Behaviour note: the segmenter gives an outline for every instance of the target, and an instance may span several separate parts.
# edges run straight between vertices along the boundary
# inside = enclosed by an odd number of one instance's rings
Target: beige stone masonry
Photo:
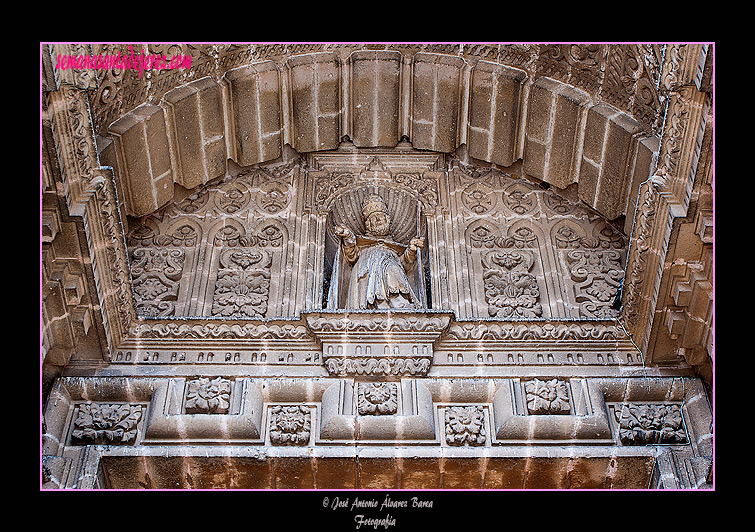
[[[605,215],[609,219],[614,219],[625,212],[623,201],[627,189],[626,182],[631,176],[629,166],[631,154],[635,145],[634,137],[642,132],[641,125],[626,115],[605,104],[599,104],[589,109],[587,113],[586,133],[582,153],[582,160],[579,172],[579,197],[589,205]]]
[[[168,134],[165,122],[163,109],[157,105],[146,103],[115,122],[110,127],[109,132],[115,140],[117,161],[124,200],[131,213],[137,216],[147,215],[164,205],[173,198],[174,171],[172,167],[168,139]]]
[[[224,92],[226,133],[228,145],[228,157],[241,165],[250,165],[279,157],[282,149],[282,126],[280,92],[280,73],[273,62],[263,62],[252,65],[237,68],[226,73],[220,82]]]
[[[339,95],[341,69],[336,54],[324,53],[326,54],[308,54],[291,58],[286,64],[288,72],[289,90],[291,105],[291,146],[301,153],[307,152],[334,149],[340,140],[339,129],[341,103]]]
[[[532,85],[529,98],[524,151],[524,170],[530,175],[560,188],[565,188],[578,179],[579,152],[584,132],[584,115],[589,102],[589,95],[583,91],[549,78],[541,78]]]
[[[412,109],[410,138],[415,148],[445,152],[452,152],[458,145],[458,130],[460,118],[460,103],[464,62],[462,58],[435,54],[418,53],[414,57],[414,65],[412,79]]]
[[[523,71],[480,60],[472,69],[471,78],[467,141],[470,157],[509,167],[519,156],[519,129],[522,122],[522,106],[524,98],[526,75]]]
[[[192,69],[152,72],[141,80],[132,72],[56,71],[53,54],[111,50],[98,45],[45,45],[42,67],[42,489],[330,489],[713,488],[713,352],[714,272],[712,45],[557,44],[528,45],[436,44],[137,44],[134,49],[191,54]],[[364,250],[391,249],[403,262],[391,273],[418,293],[417,306],[371,309],[352,303],[350,285],[365,274],[353,259],[349,230]],[[379,204],[372,194],[381,196],[390,231],[365,218],[363,209]],[[378,261],[363,261],[379,281]]]
[[[401,128],[400,111],[402,84],[401,70],[402,66],[402,55],[395,51],[358,51],[351,54],[349,64],[351,68],[350,87],[350,123],[351,139],[357,147],[395,146],[399,140]]]
[[[188,190],[224,175],[226,170],[226,153],[223,110],[220,87],[212,78],[206,77],[166,93],[164,100],[167,125],[170,132],[171,150],[173,166],[176,170],[175,182]]]

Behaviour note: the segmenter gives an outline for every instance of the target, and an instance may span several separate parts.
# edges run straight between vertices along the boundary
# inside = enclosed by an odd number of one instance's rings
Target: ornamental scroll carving
[[[264,317],[266,313],[270,286],[270,256],[264,250],[240,248],[226,248],[220,255],[220,265],[215,286],[212,308],[212,316],[231,316]]]
[[[281,307],[288,303],[279,288],[285,284],[286,267],[284,261],[289,230],[286,222],[291,210],[292,179],[299,167],[292,162],[275,167],[253,170],[195,190],[189,196],[157,213],[134,223],[126,238],[129,248],[133,290],[138,315],[149,317],[176,317],[261,318],[284,315]],[[280,270],[284,274],[277,279],[272,273]]]
[[[175,303],[178,298],[179,283],[182,276],[185,259],[185,251],[175,248],[135,248],[131,254],[131,271],[133,278],[133,289],[137,312],[142,315],[149,316],[171,316],[175,314]]]
[[[565,261],[566,269],[573,284],[573,292],[576,304],[579,308],[580,316],[592,318],[611,318],[618,315],[618,311],[613,304],[624,277],[624,270],[621,263],[624,249],[624,237],[606,224],[593,226],[594,235],[585,235],[583,228],[564,223],[555,232],[554,240]]]
[[[504,249],[500,251],[490,251],[482,255],[482,260],[484,271],[484,278],[485,295],[489,308],[489,315],[501,318],[535,318],[542,315],[542,308],[539,300],[540,294],[537,279],[529,272],[534,262],[534,253],[529,250],[510,250]]]

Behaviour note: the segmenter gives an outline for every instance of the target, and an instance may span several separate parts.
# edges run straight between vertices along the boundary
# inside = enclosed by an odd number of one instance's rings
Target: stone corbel
[[[373,376],[424,376],[429,371],[433,356],[433,345],[451,322],[452,314],[448,312],[383,312],[345,311],[312,313],[305,316],[307,326],[322,346],[323,360],[325,367],[331,375],[342,376],[366,375]]]
[[[358,390],[360,385],[369,386],[377,384],[373,381],[363,382],[355,382],[351,380],[338,380],[329,387],[322,396],[319,439],[328,441],[346,443],[356,441],[364,443],[379,443],[389,441],[436,441],[432,396],[423,383],[410,379],[405,379],[399,382],[376,383],[383,386],[395,386],[397,402],[394,413],[371,415],[360,411]]]
[[[244,380],[238,380],[234,382],[230,409],[228,414],[184,414],[182,409],[186,379],[171,379],[156,389],[151,400],[143,444],[160,444],[238,440],[261,443],[263,399],[257,387]]]

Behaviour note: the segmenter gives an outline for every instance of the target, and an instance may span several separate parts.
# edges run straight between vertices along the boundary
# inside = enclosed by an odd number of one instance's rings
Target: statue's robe
[[[411,269],[414,262],[406,258],[406,246],[389,240],[365,236],[358,236],[355,245],[344,244],[343,251],[346,260],[353,265],[347,295],[346,308],[363,309],[421,308],[421,303],[414,292],[407,276],[407,271]]]

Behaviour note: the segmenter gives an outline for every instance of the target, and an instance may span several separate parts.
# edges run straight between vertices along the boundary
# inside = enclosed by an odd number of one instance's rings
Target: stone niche
[[[323,307],[328,310],[347,309],[367,310],[355,300],[349,300],[350,281],[357,273],[357,264],[350,263],[340,237],[336,235],[337,228],[343,227],[351,231],[356,239],[357,249],[364,249],[378,240],[364,236],[367,232],[362,212],[364,204],[372,198],[382,199],[390,217],[390,233],[386,237],[387,245],[401,257],[412,238],[425,238],[427,229],[420,213],[421,205],[418,196],[402,188],[393,188],[386,177],[356,184],[337,196],[328,212],[324,251],[325,258],[324,295]],[[412,299],[405,308],[426,309],[430,301],[428,281],[430,274],[429,266],[420,247],[414,260],[405,270]]]

